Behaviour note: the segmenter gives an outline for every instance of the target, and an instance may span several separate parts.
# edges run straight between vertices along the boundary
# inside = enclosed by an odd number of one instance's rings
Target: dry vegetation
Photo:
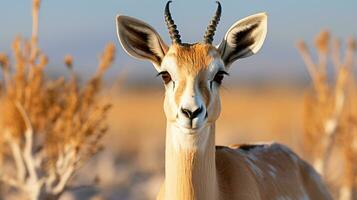
[[[106,47],[100,59],[98,70],[86,84],[80,85],[72,67],[72,58],[67,55],[65,62],[70,73],[70,79],[63,78],[53,79],[46,76],[44,72],[48,62],[47,56],[37,47],[38,12],[40,4],[39,0],[33,0],[33,32],[30,40],[15,39],[12,45],[14,61],[10,61],[7,55],[0,53],[0,63],[3,77],[1,85],[0,98],[0,178],[1,196],[7,199],[58,199],[65,191],[80,187],[70,184],[75,174],[82,165],[101,149],[101,140],[107,129],[104,120],[110,105],[98,97],[101,89],[101,81],[103,74],[112,63],[115,52],[114,45],[110,44]]]
[[[355,190],[357,185],[357,171],[356,167],[357,157],[357,111],[355,103],[357,99],[356,92],[356,83],[354,77],[354,55],[356,51],[356,42],[352,38],[348,40],[344,58],[340,56],[341,45],[339,40],[330,38],[329,32],[323,31],[316,37],[315,42],[318,57],[318,61],[314,63],[306,45],[303,41],[298,44],[298,48],[304,60],[310,74],[313,84],[313,90],[306,94],[304,114],[304,147],[307,156],[308,154],[315,167],[322,175],[335,195],[335,199],[345,200],[349,200],[353,199],[353,190]],[[334,71],[332,80],[329,80],[328,75],[329,58],[331,58]],[[330,48],[331,39],[332,45]]]

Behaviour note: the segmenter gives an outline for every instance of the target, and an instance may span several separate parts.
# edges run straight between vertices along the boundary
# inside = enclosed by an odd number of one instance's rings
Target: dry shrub
[[[306,65],[313,83],[313,90],[307,91],[304,106],[304,146],[306,153],[313,162],[317,171],[319,171],[329,185],[335,196],[341,199],[349,200],[353,198],[353,189],[356,185],[357,172],[354,165],[357,161],[357,120],[356,122],[357,113],[355,101],[357,100],[356,91],[356,83],[354,79],[354,54],[356,50],[355,39],[349,39],[347,45],[344,58],[342,59],[340,53],[340,42],[336,39],[331,39],[329,31],[323,31],[315,38],[315,46],[317,50],[318,62],[314,62],[306,44],[302,40],[297,46]],[[329,80],[328,72],[329,58],[331,58],[334,69],[333,79]]]
[[[62,77],[55,79],[48,78],[44,71],[48,62],[47,56],[37,47],[38,12],[40,4],[40,0],[33,0],[33,34],[31,40],[14,39],[12,48],[14,60],[13,64],[5,54],[0,54],[0,65],[3,74],[0,87],[0,186],[4,185],[3,189],[5,194],[0,194],[5,197],[16,196],[20,199],[58,199],[63,192],[75,186],[69,184],[78,169],[89,159],[101,149],[101,139],[106,132],[107,127],[104,121],[110,105],[100,98],[101,82],[104,73],[114,60],[115,48],[113,44],[108,44],[101,56],[97,71],[87,83],[81,85],[73,69],[73,62],[70,56],[65,56],[65,63],[70,73],[70,78],[66,79]]]

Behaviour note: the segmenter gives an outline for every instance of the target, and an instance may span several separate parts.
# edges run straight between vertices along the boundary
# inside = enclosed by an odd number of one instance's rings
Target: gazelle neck
[[[216,199],[217,193],[216,169],[215,160],[215,125],[213,124],[209,125],[198,132],[190,134],[186,133],[174,124],[168,122],[167,126],[166,137],[165,166],[165,199],[176,200],[193,200],[200,199],[211,200]]]

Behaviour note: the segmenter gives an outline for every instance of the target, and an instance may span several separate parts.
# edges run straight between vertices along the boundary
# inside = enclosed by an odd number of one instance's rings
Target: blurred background
[[[215,36],[215,44],[219,43],[230,26],[239,19],[260,12],[267,12],[269,16],[269,27],[268,36],[261,52],[253,58],[245,59],[233,64],[231,78],[225,83],[237,86],[236,82],[248,82],[252,84],[256,84],[264,80],[275,81],[283,80],[285,84],[290,82],[299,83],[308,78],[305,68],[301,67],[303,63],[294,47],[296,40],[303,38],[310,39],[323,28],[333,31],[334,35],[343,38],[357,33],[357,26],[353,25],[357,16],[355,9],[357,2],[352,0],[346,0],[338,4],[334,0],[320,1],[306,1],[262,2],[257,0],[247,1],[222,1],[223,11],[222,17]],[[168,31],[164,22],[163,12],[166,1],[135,0],[129,1],[120,0],[90,1],[79,0],[75,1],[65,0],[61,1],[43,1],[41,7],[39,33],[39,43],[41,47],[50,57],[50,73],[54,74],[63,72],[62,64],[63,55],[70,54],[74,56],[77,71],[86,76],[95,70],[93,64],[97,60],[98,52],[107,42],[112,41],[119,47],[116,36],[115,23],[115,15],[121,14],[135,17],[144,20],[155,28],[167,43],[169,43]],[[172,14],[184,41],[189,42],[196,42],[202,40],[205,29],[216,8],[216,2],[199,0],[197,1],[175,1],[172,5]],[[2,25],[0,43],[0,51],[9,52],[14,35],[28,36],[31,32],[31,1],[25,0],[11,1],[5,0],[0,2],[0,21]],[[135,60],[126,55],[122,49],[118,48],[115,65],[107,75],[107,79],[115,79],[121,70],[125,70],[128,74],[127,79],[131,86],[138,84],[145,85],[149,82],[160,83],[160,80],[154,80],[155,71],[150,64]]]
[[[49,57],[46,73],[48,77],[69,76],[64,63],[64,55],[73,55],[73,68],[81,80],[87,80],[97,69],[99,53],[108,42],[114,43],[117,49],[114,62],[104,76],[104,89],[101,94],[113,105],[107,116],[108,131],[103,139],[104,149],[88,162],[79,172],[76,177],[77,182],[91,181],[90,173],[98,180],[98,185],[73,192],[67,192],[61,198],[68,199],[154,199],[163,180],[164,162],[165,118],[162,107],[164,91],[161,80],[155,76],[156,72],[150,63],[136,60],[130,57],[123,51],[116,38],[115,15],[122,14],[141,19],[154,27],[166,42],[170,43],[166,26],[164,22],[163,12],[166,1],[138,0],[125,1],[121,0],[92,1],[78,0],[47,1],[43,0],[40,7],[38,47]],[[304,138],[306,114],[306,94],[314,93],[310,75],[296,47],[296,42],[302,39],[312,47],[315,36],[322,30],[329,30],[333,38],[341,39],[341,49],[347,48],[346,38],[356,38],[357,1],[349,0],[339,2],[331,0],[321,1],[302,0],[298,1],[222,1],[223,12],[213,43],[218,44],[228,29],[235,21],[259,12],[267,12],[269,17],[268,26],[268,35],[263,47],[256,56],[240,60],[232,65],[229,77],[225,79],[222,89],[222,114],[217,123],[217,144],[222,145],[263,141],[276,141],[286,144],[312,163],[314,158],[309,157],[304,146]],[[215,1],[174,1],[171,5],[171,12],[184,42],[191,43],[201,41],[206,28],[216,8]],[[0,5],[0,51],[12,58],[11,47],[13,40],[18,34],[28,39],[31,35],[32,20],[31,15],[32,2],[27,0],[1,0]],[[327,66],[327,82],[334,82],[333,62],[329,60]],[[311,56],[315,61],[318,57],[318,53],[312,51]]]

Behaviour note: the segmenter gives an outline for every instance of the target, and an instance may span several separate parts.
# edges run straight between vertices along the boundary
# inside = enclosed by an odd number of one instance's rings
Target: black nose
[[[181,108],[182,113],[188,118],[192,120],[193,119],[197,117],[203,110],[202,106],[200,107],[194,111],[192,112],[191,110],[183,108]]]

